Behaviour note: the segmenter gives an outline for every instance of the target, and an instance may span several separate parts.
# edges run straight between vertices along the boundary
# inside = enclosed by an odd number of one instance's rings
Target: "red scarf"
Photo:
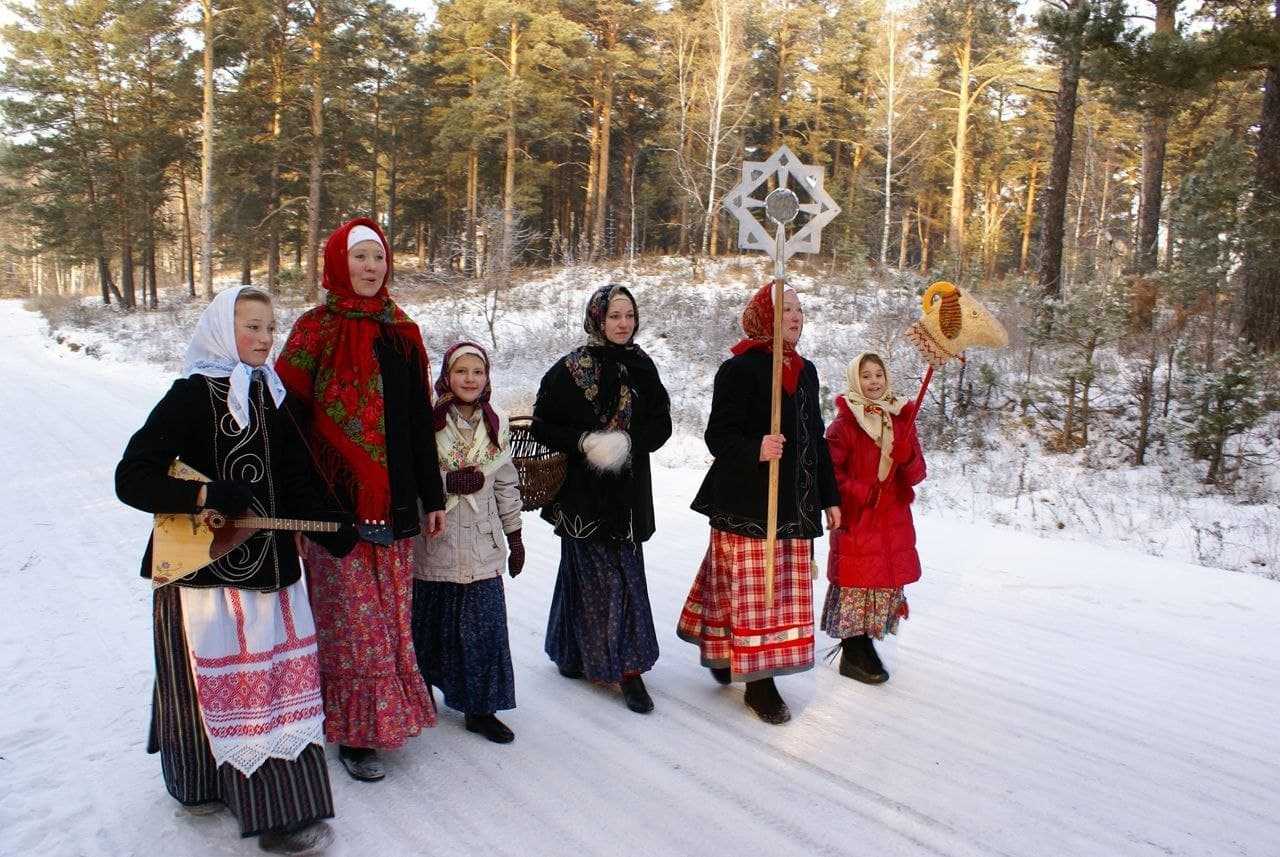
[[[741,323],[746,337],[730,349],[735,356],[755,350],[772,353],[774,316],[773,299],[773,280],[761,287],[752,297],[743,311]],[[794,395],[805,361],[790,342],[783,340],[784,352],[782,371],[782,385],[787,395]]]
[[[355,498],[355,512],[361,522],[387,522],[390,518],[391,502],[387,463],[384,398],[380,368],[373,348],[380,336],[389,336],[412,363],[417,362],[430,407],[430,366],[419,328],[391,299],[386,288],[392,276],[392,252],[376,221],[359,217],[334,230],[325,244],[323,286],[329,292],[325,303],[306,312],[296,322],[275,367],[290,394],[305,404],[312,418],[312,435],[320,447],[320,466],[330,480],[342,483]],[[347,257],[347,233],[359,224],[376,231],[386,251],[387,273],[378,294],[363,298],[352,288]]]

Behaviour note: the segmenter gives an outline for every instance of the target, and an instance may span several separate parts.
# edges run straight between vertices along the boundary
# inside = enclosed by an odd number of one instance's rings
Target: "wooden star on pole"
[[[741,181],[725,195],[723,205],[737,219],[739,224],[738,245],[740,249],[767,252],[774,256],[776,262],[781,263],[796,253],[819,253],[821,230],[840,213],[840,208],[823,187],[824,167],[806,165],[784,144],[765,161],[743,161]],[[801,212],[809,215],[808,221],[788,238],[785,234],[785,228]],[[777,186],[764,201],[752,197],[772,176]],[[766,222],[758,220],[753,210],[764,207],[767,220],[774,223],[775,236],[770,236]],[[787,185],[791,182],[812,201],[801,202],[799,196]]]

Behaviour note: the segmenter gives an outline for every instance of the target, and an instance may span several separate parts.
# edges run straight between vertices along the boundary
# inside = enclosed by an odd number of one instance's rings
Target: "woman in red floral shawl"
[[[354,552],[340,560],[316,550],[304,554],[318,637],[326,739],[339,744],[339,757],[350,774],[359,780],[377,780],[386,775],[376,750],[396,748],[436,721],[434,707],[417,667],[411,632],[413,538],[420,532],[419,502],[426,513],[427,535],[438,536],[445,526],[444,497],[440,478],[429,393],[430,369],[419,327],[391,299],[386,288],[393,270],[390,246],[375,222],[361,217],[338,228],[326,241],[323,284],[328,293],[325,303],[306,312],[296,322],[276,367],[291,396],[305,403],[311,420],[303,430],[315,458],[341,502],[356,515],[361,539]]]

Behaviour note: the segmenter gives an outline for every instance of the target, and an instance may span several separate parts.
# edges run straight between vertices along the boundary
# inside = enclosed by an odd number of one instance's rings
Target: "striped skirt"
[[[676,633],[681,639],[699,646],[703,666],[730,669],[734,681],[751,681],[808,670],[814,665],[814,626],[812,600],[812,542],[806,539],[778,539],[775,548],[774,602],[771,608],[765,605],[765,540],[712,530],[710,544],[680,616]]]
[[[154,625],[156,673],[148,753],[160,753],[164,781],[170,794],[186,806],[222,801],[239,821],[242,835],[247,837],[270,831],[299,829],[317,821],[335,816],[323,747],[312,743],[294,760],[269,759],[248,778],[228,764],[215,765],[199,710],[184,631],[179,589],[170,585],[154,592]]]

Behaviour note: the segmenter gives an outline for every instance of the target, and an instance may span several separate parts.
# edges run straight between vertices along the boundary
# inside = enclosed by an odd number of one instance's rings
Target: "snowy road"
[[[657,470],[659,534],[645,547],[651,593],[663,656],[647,680],[658,710],[645,718],[625,710],[618,695],[561,678],[541,650],[558,550],[546,524],[526,514],[528,569],[507,588],[519,707],[506,718],[519,737],[502,748],[463,731],[460,715],[442,710],[440,725],[387,757],[390,777],[381,784],[355,784],[334,764],[336,855],[997,855],[1280,855],[1280,585],[1259,578],[928,517],[918,522],[926,577],[910,589],[912,617],[882,650],[893,680],[880,688],[843,680],[830,665],[778,682],[796,717],[783,728],[762,724],[743,706],[741,688],[719,688],[673,631],[678,611],[706,542],[706,524],[686,508],[701,473]],[[152,673],[149,590],[136,571],[150,521],[116,501],[110,477],[125,442],[170,382],[153,367],[100,362],[52,344],[37,317],[6,300],[0,306],[0,513],[5,523],[0,548],[0,855],[254,854],[255,842],[237,840],[230,815],[188,818],[164,792],[157,758],[144,753]]]

